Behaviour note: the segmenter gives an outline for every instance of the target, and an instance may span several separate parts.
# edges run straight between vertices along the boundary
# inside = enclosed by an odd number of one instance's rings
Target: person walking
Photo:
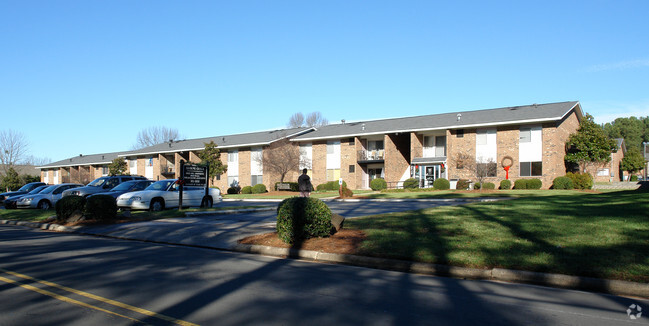
[[[303,174],[299,176],[298,181],[298,189],[300,192],[300,197],[309,197],[311,192],[313,188],[311,183],[310,178],[307,174],[307,170],[306,168],[302,170]]]

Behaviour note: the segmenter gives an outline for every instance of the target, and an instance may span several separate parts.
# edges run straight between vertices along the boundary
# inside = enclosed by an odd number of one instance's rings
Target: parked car
[[[19,199],[16,203],[17,208],[30,208],[49,209],[53,207],[58,200],[62,197],[62,193],[66,190],[74,188],[83,187],[83,184],[67,183],[50,186],[37,194],[25,196]]]
[[[49,187],[48,185],[42,185],[35,188],[31,191],[26,194],[22,194],[14,196],[9,197],[4,200],[4,205],[6,209],[9,209],[16,208],[16,202],[22,197],[36,194]]]
[[[97,193],[92,195],[87,196],[89,197],[97,195],[109,195],[115,198],[119,197],[118,196],[128,192],[139,191],[143,190],[155,182],[151,180],[134,180],[132,181],[127,181],[120,184],[111,189],[110,191]]]
[[[110,190],[116,186],[122,183],[127,181],[138,180],[148,180],[147,178],[140,176],[106,176],[95,179],[86,186],[63,192],[63,196],[75,195],[85,197],[89,195],[101,192],[105,192]]]
[[[20,190],[10,192],[0,193],[0,204],[3,204],[5,199],[12,196],[21,195],[26,194],[34,189],[39,186],[45,185],[45,183],[41,182],[33,182],[25,185],[20,188],[18,189]]]
[[[142,191],[131,192],[120,195],[117,199],[117,204],[118,208],[135,210],[139,209],[157,211],[167,208],[179,207],[179,186],[176,179],[157,181]],[[220,202],[222,198],[219,190],[214,188],[209,188],[207,197],[205,194],[205,189],[201,187],[191,187],[185,186],[183,192],[183,207],[211,207],[214,202]]]

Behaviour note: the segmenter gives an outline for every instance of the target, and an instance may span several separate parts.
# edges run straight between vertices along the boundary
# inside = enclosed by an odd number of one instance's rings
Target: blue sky
[[[0,104],[2,127],[25,133],[31,155],[56,161],[77,155],[131,150],[139,130],[154,126],[176,127],[185,138],[197,138],[285,127],[292,113],[320,111],[330,122],[385,118],[576,100],[601,123],[625,116],[649,116],[649,1],[408,1],[12,1],[0,0]]]

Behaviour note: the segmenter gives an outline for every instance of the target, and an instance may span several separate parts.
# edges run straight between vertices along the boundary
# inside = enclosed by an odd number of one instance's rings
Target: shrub
[[[265,185],[263,184],[258,184],[254,186],[253,186],[251,190],[253,194],[258,194],[267,192],[267,189]]]
[[[583,173],[574,173],[570,172],[566,174],[566,177],[570,178],[572,181],[575,189],[591,189],[593,185],[593,181],[591,176],[589,175],[591,174]]]
[[[469,180],[465,179],[461,179],[457,181],[456,189],[462,190],[466,190],[469,188],[470,184]]]
[[[252,187],[250,186],[244,186],[241,190],[241,194],[252,194]]]
[[[507,190],[511,189],[511,181],[507,179],[503,180],[501,180],[499,189],[500,188],[502,190]]]
[[[320,184],[316,187],[316,191],[324,191],[328,190],[325,188],[327,188],[327,184],[326,183],[324,184]]]
[[[236,187],[232,187],[228,188],[227,193],[228,194],[239,194],[241,190],[242,189],[238,186]]]
[[[514,189],[520,190],[521,189],[527,189],[527,185],[528,181],[527,179],[519,179],[514,182]]]
[[[482,189],[485,190],[494,190],[495,188],[495,184],[490,182],[486,182],[482,184]]]
[[[565,176],[560,176],[562,177],[558,177],[553,180],[552,188],[555,189],[565,189],[567,190],[574,189],[574,185],[572,181],[569,177]]]
[[[437,178],[433,183],[433,185],[434,189],[441,190],[446,190],[450,189],[450,181],[444,178]]]
[[[631,175],[630,177],[630,181],[633,182],[637,182],[638,180],[638,176],[636,175]]]
[[[527,189],[541,189],[542,185],[542,181],[539,179],[536,178],[532,179],[528,179],[527,182]]]
[[[353,191],[346,187],[343,187],[342,190],[342,198],[346,198],[353,197]]]
[[[387,183],[384,179],[380,178],[375,178],[377,179],[373,179],[370,183],[370,188],[375,191],[377,191],[387,189]]]
[[[404,189],[410,189],[419,188],[419,180],[414,178],[409,178],[404,181],[403,186]]]
[[[294,191],[295,192],[299,191],[299,187],[297,182],[276,182],[275,185],[274,189],[276,190],[280,190],[278,188],[278,184],[282,183],[285,184],[289,184],[290,188],[290,191]]]
[[[327,191],[327,190],[331,191],[335,191],[339,189],[339,182],[337,181],[329,181],[329,182],[322,184],[318,185],[316,188],[317,191]],[[345,181],[344,180],[342,186],[345,187],[347,187],[347,185]]]
[[[310,238],[317,237],[325,237],[330,235],[332,226],[331,221],[332,213],[325,203],[318,199],[310,197],[291,197],[282,201],[278,207],[277,223],[276,226],[279,238],[286,243],[291,244]]]
[[[80,196],[71,195],[62,198],[56,202],[55,206],[57,221],[64,221],[71,217],[74,213],[82,214],[86,199]]]
[[[94,195],[87,198],[84,210],[84,214],[88,219],[97,220],[106,220],[115,219],[117,214],[117,207],[115,198],[109,195]]]

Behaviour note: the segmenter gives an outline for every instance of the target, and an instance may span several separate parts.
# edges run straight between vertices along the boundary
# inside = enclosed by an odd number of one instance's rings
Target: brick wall
[[[398,182],[409,167],[410,149],[410,133],[403,133],[401,134],[389,134],[384,136],[385,156],[384,164],[385,174],[385,180],[389,183],[394,183]]]
[[[458,164],[457,159],[459,154],[463,154],[468,155],[474,159],[475,159],[476,147],[475,148],[476,140],[476,129],[465,129],[463,138],[457,138],[457,130],[451,130],[447,132],[447,171],[449,179],[468,179],[475,180],[475,173],[474,169],[466,167],[459,169],[457,168]]]
[[[238,152],[239,176],[239,184],[242,188],[246,186],[251,186],[251,155],[250,148],[240,148]]]
[[[486,178],[486,182],[494,182],[497,188],[501,180],[506,179],[507,174],[502,165],[503,159],[508,156],[512,158],[512,165],[509,171],[509,179],[512,180],[519,176],[520,171],[519,158],[519,138],[520,130],[519,126],[505,126],[503,127],[498,127],[496,136],[497,140],[497,178]]]
[[[566,174],[564,158],[566,153],[565,144],[571,134],[576,132],[579,127],[579,121],[575,112],[573,111],[558,123],[549,123],[543,125],[543,176],[538,178],[543,182],[543,188],[549,188],[552,184],[553,179]]]
[[[320,142],[313,142],[312,145],[312,183],[315,188],[318,185],[327,182],[326,177],[326,161],[327,151],[326,146],[327,144],[325,140]]]
[[[341,178],[347,183],[347,187],[351,189],[358,189],[360,182],[356,179],[358,179],[358,175],[361,175],[360,166],[357,162],[356,138],[346,139],[341,140]],[[350,172],[350,165],[354,166],[354,172]]]
[[[417,134],[413,132],[414,133],[410,133],[410,161],[412,162],[413,159],[417,157],[423,157],[423,135]],[[447,134],[447,138],[448,140],[448,136]]]

